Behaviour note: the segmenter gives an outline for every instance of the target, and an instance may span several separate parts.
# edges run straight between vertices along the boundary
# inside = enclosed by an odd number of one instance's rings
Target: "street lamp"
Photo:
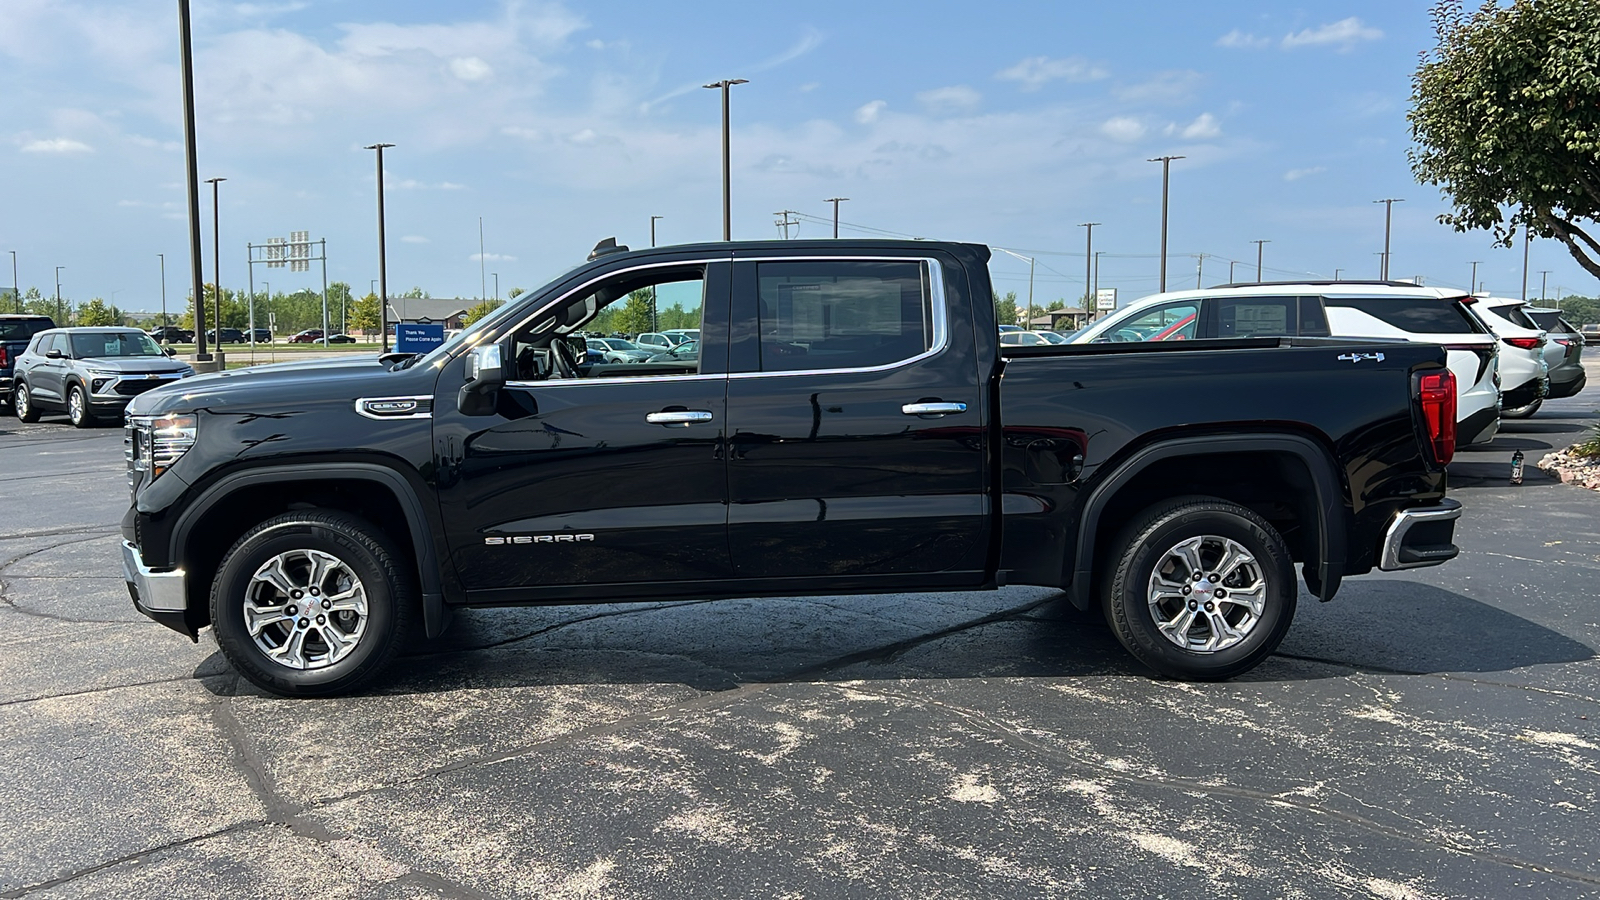
[[[1381,280],[1387,281],[1390,276],[1390,246],[1392,211],[1392,203],[1405,201],[1394,197],[1380,200],[1372,201],[1376,203],[1382,203],[1386,205],[1385,224],[1385,239],[1381,270]]]
[[[839,204],[850,199],[843,197],[834,197],[825,201],[833,204],[833,239],[839,238]]]
[[[1476,293],[1477,287],[1476,270],[1481,261],[1471,261],[1472,270],[1471,279],[1468,286],[1469,293]]]
[[[1252,242],[1258,246],[1258,252],[1257,283],[1263,282],[1263,268],[1262,264],[1263,256],[1263,245],[1271,240],[1257,240]]]
[[[665,217],[661,215],[650,215],[650,245],[652,248],[656,246],[656,221]]]
[[[219,224],[220,212],[218,203],[219,183],[228,179],[221,177],[215,177],[205,181],[213,186],[213,202],[214,244],[213,248],[215,311],[214,328],[216,329],[217,345],[221,346],[221,309],[222,291],[220,283],[220,231]],[[197,297],[197,306],[201,305],[201,300]]]
[[[380,303],[380,316],[381,352],[388,352],[386,272],[385,216],[384,209],[384,180],[383,149],[395,146],[387,143],[377,143],[364,148],[376,151],[377,183],[379,264],[380,274],[378,281],[382,292],[379,297]]]
[[[479,216],[480,245],[480,303],[486,300],[487,287],[486,266],[486,262],[484,248],[484,240],[483,217]]]
[[[58,316],[57,314],[58,326],[64,318],[60,288],[60,272],[65,266],[55,266],[56,292],[55,290]]]
[[[730,168],[731,164],[729,121],[729,89],[735,85],[749,83],[747,79],[725,79],[714,83],[703,85],[706,89],[720,89],[722,93],[722,167],[723,183],[722,187],[723,211],[723,241],[731,241],[731,202],[730,198],[731,184]]]
[[[160,262],[161,282],[162,314],[162,325],[164,330],[169,325],[167,309],[166,286],[164,263],[164,254],[158,252],[158,258]],[[163,342],[170,343],[170,340],[163,331]]]
[[[13,261],[14,301],[16,305],[16,312],[22,313],[22,305],[17,272],[17,253],[14,249],[10,251]]]
[[[498,302],[500,298],[500,290],[499,286],[498,273],[491,273],[493,277],[496,288],[495,297],[496,301]]]
[[[1031,257],[1025,256],[1003,248],[995,247],[1001,251],[1020,260],[1029,262],[1030,267],[1027,309],[1024,328],[1031,331],[1032,321],[1034,274],[1035,260]]]
[[[1160,274],[1159,291],[1166,292],[1168,212],[1170,161],[1187,157],[1170,155],[1146,160],[1153,162],[1160,161],[1163,165],[1162,205],[1160,250]]]
[[[1528,294],[1527,287],[1529,263],[1529,251],[1531,247],[1532,232],[1525,225],[1524,232],[1525,236],[1521,298],[1524,303],[1526,303]]]

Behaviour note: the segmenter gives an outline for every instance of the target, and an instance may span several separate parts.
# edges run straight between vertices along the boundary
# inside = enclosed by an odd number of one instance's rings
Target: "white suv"
[[[1205,290],[1171,292],[1144,297],[1098,320],[1072,338],[1072,343],[1248,338],[1285,336],[1383,338],[1443,345],[1458,386],[1458,446],[1491,441],[1498,430],[1500,417],[1499,344],[1495,336],[1469,307],[1477,300],[1461,291],[1395,282],[1310,282],[1229,284]]]
[[[1549,341],[1547,333],[1523,311],[1524,302],[1517,299],[1479,296],[1477,308],[1484,313],[1481,318],[1502,341],[1500,361],[1502,418],[1527,418],[1535,413],[1549,395],[1550,381],[1549,351],[1554,350],[1557,364],[1566,348]]]

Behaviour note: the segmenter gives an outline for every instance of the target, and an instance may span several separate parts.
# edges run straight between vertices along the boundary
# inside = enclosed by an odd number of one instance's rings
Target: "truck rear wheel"
[[[1115,570],[1104,603],[1106,617],[1121,643],[1139,660],[1164,675],[1187,680],[1216,680],[1236,676],[1256,666],[1277,647],[1290,626],[1296,606],[1297,586],[1289,551],[1281,535],[1265,520],[1245,507],[1216,498],[1193,497],[1164,502],[1146,510],[1123,532],[1116,549]]]
[[[338,512],[296,511],[272,518],[246,533],[225,556],[213,582],[210,605],[218,643],[236,670],[262,689],[288,697],[328,696],[349,693],[378,674],[405,642],[415,617],[416,595],[411,575],[396,561],[404,558],[378,528],[355,516]]]

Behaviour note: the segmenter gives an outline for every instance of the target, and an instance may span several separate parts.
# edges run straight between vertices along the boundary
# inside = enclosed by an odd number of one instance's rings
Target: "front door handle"
[[[680,411],[666,411],[649,413],[646,417],[647,423],[673,427],[686,427],[693,424],[709,422],[713,420],[713,414],[709,411],[684,410]]]
[[[906,415],[919,416],[939,416],[962,413],[967,410],[967,404],[959,402],[916,402],[902,405],[902,413]]]

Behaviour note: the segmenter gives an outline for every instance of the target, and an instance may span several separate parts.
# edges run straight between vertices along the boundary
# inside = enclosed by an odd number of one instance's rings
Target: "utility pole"
[[[851,198],[836,197],[830,198],[824,202],[829,202],[833,204],[833,239],[839,238],[839,204]]]
[[[1541,270],[1541,284],[1540,299],[1543,303],[1546,299],[1547,276],[1551,270]]]
[[[164,253],[158,253],[158,258],[160,262],[161,282],[162,314],[162,324],[164,328],[169,326],[167,308],[166,285],[164,263]],[[163,342],[170,343],[164,333],[163,338]]]
[[[22,302],[20,292],[20,285],[18,280],[17,257],[17,253],[14,249],[10,251],[13,262],[14,300],[17,313],[22,313]]]
[[[64,315],[60,290],[60,272],[65,266],[55,266],[56,285],[57,321],[58,327],[63,327]]]
[[[661,215],[650,215],[650,245],[652,248],[656,246],[656,221],[665,217]]]
[[[1152,162],[1161,161],[1163,168],[1161,225],[1160,248],[1160,275],[1159,288],[1160,292],[1166,292],[1167,252],[1169,184],[1170,161],[1186,158],[1182,156],[1169,155],[1146,160]]]
[[[1201,289],[1203,278],[1203,261],[1210,254],[1202,253],[1197,253],[1196,290]]]
[[[364,148],[376,151],[378,220],[379,277],[380,333],[380,353],[388,352],[388,334],[386,268],[385,205],[383,151],[395,145],[381,142]]]
[[[178,0],[180,27],[180,39],[185,131],[188,215],[189,220],[192,284],[195,306],[195,326],[197,345],[196,362],[208,362],[213,359],[207,351],[203,302],[203,269],[198,176],[189,0]]]
[[[1476,292],[1477,288],[1476,270],[1481,261],[1471,261],[1472,271],[1471,278],[1468,285],[1469,294]]]
[[[1252,242],[1257,245],[1258,249],[1257,283],[1263,282],[1263,268],[1262,264],[1263,256],[1263,245],[1271,240],[1257,240]]]
[[[790,219],[791,214],[796,211],[785,209],[773,214],[780,217],[775,224],[781,228],[784,240],[789,240],[789,227],[792,225],[800,225],[799,221]]]
[[[1235,260],[1230,260],[1229,277],[1228,281],[1230,284],[1234,283],[1234,268],[1237,263]]]
[[[722,193],[723,205],[723,241],[731,241],[731,178],[730,174],[731,162],[730,142],[729,93],[731,86],[748,83],[747,79],[726,79],[702,86],[708,89],[720,89],[722,93],[722,163],[723,189]]]
[[[1532,236],[1531,231],[1525,227],[1524,231],[1525,235],[1521,299],[1526,302],[1528,293],[1527,291],[1529,256]]]
[[[1394,198],[1381,199],[1372,202],[1386,205],[1385,224],[1385,238],[1381,269],[1381,280],[1388,281],[1390,276],[1390,246],[1392,215],[1392,205],[1396,202],[1404,202],[1404,199]]]
[[[205,180],[213,186],[213,209],[214,239],[213,247],[214,277],[214,307],[216,312],[213,326],[216,330],[216,342],[219,348],[222,342],[221,329],[221,307],[222,291],[220,283],[220,214],[218,202],[219,183],[228,179],[220,177]],[[196,299],[197,307],[201,305],[201,299]]]
[[[1336,268],[1334,275],[1334,281],[1341,281],[1341,276],[1342,268]]]
[[[486,268],[486,262],[484,250],[484,244],[483,217],[479,216],[480,245],[480,276],[481,280],[480,291],[480,303],[486,300],[487,281]]]
[[[495,300],[498,302],[500,298],[500,290],[498,277],[498,273],[492,273],[492,274],[496,288]]]
[[[1092,222],[1080,223],[1080,227],[1086,227],[1085,291],[1084,309],[1087,311],[1093,308],[1095,300],[1091,285],[1092,279],[1092,267],[1094,255],[1092,247],[1092,238],[1093,228],[1103,223]]]
[[[1095,251],[1093,263],[1093,294],[1095,298],[1095,309],[1086,311],[1091,319],[1097,317],[1098,313],[1098,279],[1099,259],[1104,251]]]

